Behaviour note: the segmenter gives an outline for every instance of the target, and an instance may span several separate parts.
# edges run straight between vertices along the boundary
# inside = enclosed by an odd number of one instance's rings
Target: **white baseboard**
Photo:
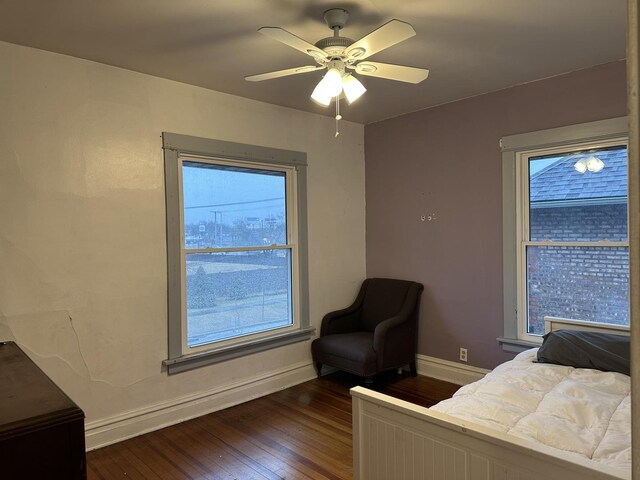
[[[416,364],[418,374],[460,385],[465,385],[481,379],[491,370],[479,368],[456,362],[449,361],[433,357],[418,354]]]
[[[251,400],[315,378],[316,374],[311,363],[306,362],[298,364],[264,375],[221,387],[133,410],[106,418],[90,422],[85,425],[85,438],[87,451],[98,448],[207,414]]]
[[[264,375],[221,387],[133,410],[109,417],[86,423],[85,428],[86,449],[89,451],[172,425],[245,402],[283,389],[316,378],[316,372],[310,362],[294,365],[284,369]],[[488,370],[423,355],[417,355],[417,374],[447,381],[459,385],[464,385],[480,379],[486,374]],[[330,373],[333,369],[323,366],[323,374]]]

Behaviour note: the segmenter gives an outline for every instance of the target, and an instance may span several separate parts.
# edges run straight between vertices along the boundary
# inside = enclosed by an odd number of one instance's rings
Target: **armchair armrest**
[[[383,369],[390,365],[402,363],[402,359],[414,357],[417,344],[417,327],[419,312],[419,299],[423,289],[422,285],[417,284],[412,286],[407,294],[407,298],[401,310],[395,315],[379,323],[374,330],[373,347],[378,357],[378,368]]]
[[[379,355],[383,353],[387,339],[395,330],[402,326],[410,320],[409,315],[402,315],[401,313],[381,322],[375,329],[374,332],[373,348]]]

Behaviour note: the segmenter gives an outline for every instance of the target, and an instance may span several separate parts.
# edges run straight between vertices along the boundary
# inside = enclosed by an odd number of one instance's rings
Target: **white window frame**
[[[181,220],[180,224],[181,246],[182,322],[182,355],[188,355],[214,349],[223,348],[241,343],[249,342],[271,336],[276,330],[281,334],[299,329],[300,323],[299,301],[300,297],[298,281],[299,277],[298,245],[297,206],[297,172],[294,167],[273,165],[265,163],[241,162],[218,158],[189,155],[179,155],[180,206]],[[188,345],[187,330],[188,325],[187,308],[186,268],[187,254],[228,252],[237,251],[253,251],[277,250],[289,250],[291,254],[291,287],[290,298],[292,302],[292,324],[287,326],[258,332],[191,347]],[[283,245],[219,248],[209,248],[189,249],[185,248],[184,215],[184,188],[182,175],[184,162],[190,162],[252,169],[266,171],[277,171],[285,174],[285,193],[287,224],[287,243]]]
[[[504,137],[499,141],[502,153],[503,218],[503,301],[504,331],[503,336],[497,338],[505,351],[515,353],[541,344],[541,337],[528,334],[525,329],[526,322],[523,318],[526,314],[526,270],[523,239],[528,238],[528,221],[525,217],[528,213],[528,168],[523,167],[530,157],[547,153],[561,152],[586,146],[601,146],[626,143],[628,136],[627,116]],[[546,244],[561,245],[560,242],[530,242],[526,244]],[[581,242],[580,246],[590,246],[588,242]],[[602,246],[602,242],[593,242],[593,245]],[[613,247],[619,242],[609,242]]]
[[[530,187],[529,162],[532,157],[559,155],[581,150],[602,149],[617,146],[624,146],[628,149],[628,137],[620,137],[604,141],[569,144],[558,147],[550,147],[534,150],[516,152],[516,195],[517,199],[516,212],[516,220],[517,230],[516,234],[517,252],[517,319],[518,326],[517,333],[518,339],[534,343],[542,343],[542,338],[538,335],[533,335],[527,332],[528,316],[527,265],[527,248],[531,246],[606,247],[629,247],[628,235],[626,242],[614,242],[606,240],[585,242],[547,241],[530,241],[530,224],[529,218],[530,210],[530,203],[529,199]],[[627,209],[627,225],[628,223],[628,207]]]
[[[163,144],[165,163],[165,183],[167,218],[168,313],[168,332],[169,356],[163,363],[170,374],[309,339],[315,330],[310,326],[308,311],[308,270],[307,247],[306,192],[306,153],[241,144],[168,133],[163,133]],[[289,249],[291,253],[291,293],[293,324],[281,327],[205,344],[189,347],[187,342],[186,261],[188,254],[271,249]],[[182,169],[184,162],[206,163],[262,170],[285,172],[287,231],[287,245],[226,248],[185,249]]]

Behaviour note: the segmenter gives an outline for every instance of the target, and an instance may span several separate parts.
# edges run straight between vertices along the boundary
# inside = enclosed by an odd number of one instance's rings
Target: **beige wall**
[[[334,120],[48,52],[0,43],[0,290],[0,340],[15,340],[86,412],[90,447],[263,393],[313,376],[308,341],[168,377],[160,367],[167,353],[165,217],[161,131],[308,152],[310,307],[312,324],[318,327],[323,313],[351,301],[365,273],[363,126],[343,121],[339,138],[333,136]]]

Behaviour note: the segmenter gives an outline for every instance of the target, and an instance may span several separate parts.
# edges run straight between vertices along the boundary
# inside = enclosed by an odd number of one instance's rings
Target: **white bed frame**
[[[565,458],[555,450],[477,425],[360,387],[351,388],[353,421],[354,479],[359,480],[547,480],[630,479],[632,473],[586,461]],[[545,317],[546,331],[565,329],[589,330],[628,335],[628,328],[580,321]]]

